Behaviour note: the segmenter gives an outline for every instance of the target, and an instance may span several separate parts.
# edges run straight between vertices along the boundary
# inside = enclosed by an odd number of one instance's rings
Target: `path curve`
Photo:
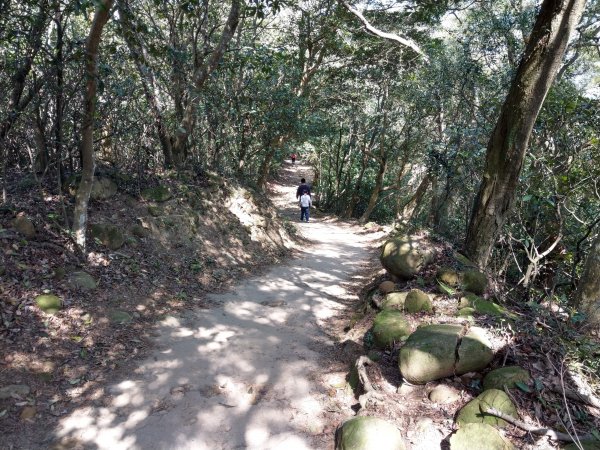
[[[211,295],[213,308],[184,313],[180,318],[170,317],[161,324],[156,350],[133,371],[129,379],[108,387],[109,397],[105,398],[102,406],[77,410],[61,421],[57,437],[73,439],[92,448],[117,450],[122,449],[284,449],[288,450],[323,448],[314,439],[323,429],[323,406],[326,402],[327,390],[319,381],[319,371],[323,363],[323,349],[331,348],[334,341],[326,322],[344,308],[350,295],[342,286],[373,257],[372,244],[381,235],[357,233],[358,228],[321,217],[297,225],[307,244],[300,257],[242,282],[228,293]],[[308,166],[287,164],[282,171],[280,180],[270,185],[273,200],[284,215],[297,222],[299,214],[295,198],[295,186],[300,177],[311,178]]]

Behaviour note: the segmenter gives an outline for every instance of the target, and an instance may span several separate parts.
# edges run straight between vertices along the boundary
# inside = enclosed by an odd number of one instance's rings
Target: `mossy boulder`
[[[360,416],[347,420],[336,430],[335,449],[340,450],[405,450],[405,445],[399,430],[392,424],[382,419],[368,416]]]
[[[33,238],[36,234],[36,230],[34,224],[29,218],[24,215],[19,215],[14,219],[13,224],[14,229],[20,234],[29,239]]]
[[[400,351],[399,358],[399,368],[402,375],[407,381],[413,384],[424,384],[430,381],[464,373],[481,370],[489,364],[493,358],[493,352],[484,330],[476,327],[471,327],[461,340],[460,336],[466,331],[461,325],[443,324],[435,324],[421,327],[411,334]]]
[[[89,274],[83,271],[77,271],[70,274],[68,278],[68,281],[71,286],[75,288],[84,291],[94,290],[97,286],[96,280]]]
[[[462,286],[465,291],[471,292],[477,295],[481,295],[485,292],[488,283],[486,275],[478,270],[472,269],[464,272],[462,276]]]
[[[503,427],[507,425],[506,421],[490,414],[483,412],[488,408],[493,408],[511,417],[518,418],[517,411],[515,406],[512,401],[505,392],[497,389],[490,389],[485,391],[477,397],[465,405],[459,412],[456,418],[456,424],[461,427],[469,423],[483,423],[494,426]]]
[[[482,423],[468,423],[463,426],[455,433],[451,436],[449,441],[451,450],[516,450],[511,442],[500,434],[493,426]]]
[[[142,198],[147,201],[164,202],[172,198],[172,194],[169,188],[165,186],[160,185],[155,187],[145,189],[142,193]]]
[[[410,313],[427,312],[431,312],[433,311],[431,300],[428,294],[418,289],[413,289],[407,294],[404,306],[406,312]]]
[[[116,250],[123,246],[125,240],[125,236],[117,226],[110,224],[102,223],[92,225],[91,230],[92,237],[100,240],[101,243],[107,247],[112,250]]]
[[[458,350],[458,360],[456,366],[456,374],[459,375],[470,372],[477,372],[488,366],[494,357],[494,353],[492,349],[492,345],[488,339],[485,330],[479,327],[470,327],[469,330],[461,340]]]
[[[110,321],[113,323],[122,325],[131,322],[132,318],[132,316],[128,313],[124,311],[118,310],[111,310],[108,315]]]
[[[395,289],[395,283],[391,281],[384,281],[378,286],[379,291],[383,294],[387,294],[391,292]]]
[[[403,309],[408,292],[392,292],[387,294],[384,299],[382,303],[382,309]]]
[[[374,319],[372,331],[375,345],[379,348],[386,348],[399,341],[404,337],[410,334],[410,326],[403,314],[399,311],[390,309],[386,309],[377,314]]]
[[[402,279],[412,279],[418,272],[429,264],[433,260],[434,252],[427,241],[422,238],[410,236],[398,237],[388,240],[383,246],[380,258],[383,267],[390,273]]]
[[[515,388],[518,382],[526,384],[530,382],[531,378],[527,370],[517,366],[507,366],[493,370],[486,375],[483,380],[483,390],[495,389],[503,390],[505,386],[509,388]]]
[[[461,278],[459,273],[453,269],[449,268],[439,268],[436,274],[436,278],[443,283],[448,286],[455,288],[459,286],[461,282]]]
[[[58,296],[49,294],[44,294],[36,297],[35,300],[36,305],[44,312],[50,314],[55,314],[61,309],[62,305],[62,301]]]
[[[106,200],[112,198],[116,194],[118,189],[116,184],[108,178],[100,177],[94,177],[94,178],[90,195],[90,198],[94,200]]]
[[[435,403],[442,404],[446,404],[453,403],[457,401],[461,398],[459,392],[455,388],[446,385],[440,384],[431,390],[428,395],[429,400]]]

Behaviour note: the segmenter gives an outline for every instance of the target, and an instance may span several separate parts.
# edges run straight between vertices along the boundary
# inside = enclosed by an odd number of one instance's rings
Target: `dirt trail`
[[[310,244],[298,258],[242,282],[228,293],[209,296],[213,307],[188,313],[182,317],[169,317],[161,324],[156,351],[133,370],[130,378],[108,387],[109,396],[98,399],[98,407],[77,410],[61,421],[57,437],[70,438],[91,448],[108,449],[282,449],[310,449],[332,447],[333,434],[328,442],[324,442],[324,409],[327,402],[327,388],[320,380],[325,355],[334,341],[326,322],[345,308],[350,295],[342,286],[373,256],[371,243],[381,235],[357,233],[357,228],[322,217],[312,217],[310,223],[298,223],[299,231]],[[269,186],[273,199],[284,215],[297,222],[299,213],[295,198],[295,189],[301,175],[310,180],[309,167],[298,164],[285,166],[279,181]]]

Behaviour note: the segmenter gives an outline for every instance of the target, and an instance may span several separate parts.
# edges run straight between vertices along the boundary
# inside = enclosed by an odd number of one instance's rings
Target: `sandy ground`
[[[332,447],[333,433],[330,442],[317,441],[315,436],[323,436],[327,389],[320,376],[327,352],[332,350],[335,337],[327,323],[345,308],[351,294],[342,286],[373,257],[372,246],[380,234],[357,233],[358,228],[323,217],[312,216],[310,223],[296,223],[307,244],[298,258],[272,268],[265,273],[243,281],[229,292],[210,296],[212,307],[187,313],[181,317],[168,317],[161,324],[155,352],[132,371],[129,379],[116,382],[107,389],[109,394],[98,399],[97,406],[78,410],[62,419],[56,438],[72,440],[89,448],[108,449],[307,449]],[[299,210],[295,198],[295,187],[303,175],[310,181],[309,168],[300,164],[284,166],[279,182],[271,184],[270,191],[279,210],[292,221],[299,222]]]

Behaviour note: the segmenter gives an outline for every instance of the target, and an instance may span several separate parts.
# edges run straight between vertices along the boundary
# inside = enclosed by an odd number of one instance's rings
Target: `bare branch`
[[[399,36],[399,35],[382,31],[374,27],[364,16],[361,12],[351,6],[344,0],[338,0],[341,5],[347,10],[358,18],[368,32],[384,39],[391,40],[399,44],[410,48],[418,54],[422,56],[426,62],[429,62],[429,58],[413,40]]]

